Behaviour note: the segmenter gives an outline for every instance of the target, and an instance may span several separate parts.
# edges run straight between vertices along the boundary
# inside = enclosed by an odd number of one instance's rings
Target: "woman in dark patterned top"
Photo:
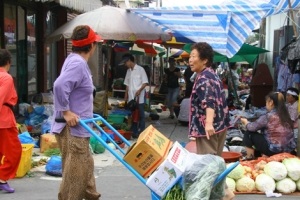
[[[222,82],[219,77],[211,67],[214,53],[212,47],[208,44],[204,42],[193,44],[191,51],[189,62],[192,71],[197,73],[197,74],[192,91],[191,98],[189,137],[196,137],[197,153],[200,154],[213,154],[221,156],[226,138],[227,128],[229,125],[229,120],[228,109],[225,98],[225,94],[223,89]]]
[[[248,122],[248,120],[244,118],[241,118],[241,122],[246,126],[247,131],[244,135],[244,139],[243,140],[247,153],[246,159],[250,160],[254,158],[255,149],[259,153],[264,155],[271,156],[278,153],[287,152],[292,152],[296,148],[296,144],[294,139],[293,128],[293,122],[290,117],[287,109],[285,105],[285,101],[283,93],[278,92],[270,92],[266,97],[266,107],[268,111],[265,115],[260,116],[256,121],[252,122]]]

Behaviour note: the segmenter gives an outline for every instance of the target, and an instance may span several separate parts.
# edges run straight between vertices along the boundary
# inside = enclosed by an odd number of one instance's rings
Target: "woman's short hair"
[[[195,49],[196,50],[197,50],[199,54],[199,58],[202,60],[207,59],[207,63],[206,66],[209,67],[212,65],[213,61],[214,52],[213,49],[208,43],[204,42],[198,42],[200,43],[196,43],[192,45],[191,50]]]
[[[76,41],[77,40],[82,40],[88,38],[89,30],[90,32],[90,27],[86,25],[80,25],[76,27],[75,27],[72,34],[71,39]],[[90,51],[92,47],[91,44],[87,44],[89,45],[81,46],[72,46],[72,51],[75,52],[84,52],[86,53]]]
[[[9,63],[10,65],[12,58],[12,57],[9,51],[5,49],[0,49],[0,67],[3,67]]]

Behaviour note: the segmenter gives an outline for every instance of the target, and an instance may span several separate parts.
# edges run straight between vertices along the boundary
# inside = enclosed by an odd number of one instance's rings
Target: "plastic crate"
[[[108,117],[107,121],[114,123],[119,124],[123,123],[125,118],[125,115],[117,114],[109,114]]]
[[[22,152],[21,159],[19,164],[18,169],[16,173],[16,177],[21,177],[25,176],[27,172],[31,169],[31,163],[32,153],[34,145],[35,144],[22,144]]]

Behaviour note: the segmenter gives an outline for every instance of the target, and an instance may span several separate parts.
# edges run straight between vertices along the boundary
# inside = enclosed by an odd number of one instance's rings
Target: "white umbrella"
[[[120,8],[108,6],[103,6],[103,7],[96,9],[92,11],[81,14],[77,16],[73,19],[60,27],[47,37],[47,41],[51,42],[59,40],[63,38],[70,38],[72,34],[74,28],[79,25],[88,25],[96,32],[105,40],[110,40],[133,41],[139,40],[148,41],[166,41],[171,40],[172,36],[170,32],[163,30],[163,27],[154,22],[147,19],[138,14],[133,13]]]

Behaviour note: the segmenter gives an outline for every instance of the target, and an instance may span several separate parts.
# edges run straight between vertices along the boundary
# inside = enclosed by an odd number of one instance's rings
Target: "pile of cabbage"
[[[228,174],[226,178],[226,182],[230,190],[234,192],[272,192],[276,191],[282,193],[292,193],[296,191],[300,191],[300,159],[296,157],[292,157],[288,158],[285,158],[281,161],[275,161],[277,160],[270,161],[266,160],[262,160],[258,162],[252,167],[248,166],[242,162],[232,171]],[[230,163],[226,166],[228,167],[234,163]]]

